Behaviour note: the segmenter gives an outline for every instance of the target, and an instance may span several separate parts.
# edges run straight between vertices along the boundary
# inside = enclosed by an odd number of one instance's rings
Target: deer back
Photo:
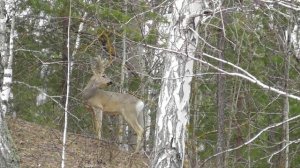
[[[98,107],[102,108],[104,112],[119,113],[127,113],[127,111],[133,113],[137,113],[139,107],[137,107],[139,103],[141,100],[129,94],[125,94],[121,93],[106,91],[99,89],[95,89],[92,94],[94,95],[88,99],[88,103],[92,106]]]

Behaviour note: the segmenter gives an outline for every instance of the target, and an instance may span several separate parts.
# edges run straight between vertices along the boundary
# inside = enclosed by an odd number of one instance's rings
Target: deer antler
[[[108,61],[101,58],[101,56],[98,56],[93,62],[91,66],[91,68],[94,74],[104,74],[104,72],[108,64]]]

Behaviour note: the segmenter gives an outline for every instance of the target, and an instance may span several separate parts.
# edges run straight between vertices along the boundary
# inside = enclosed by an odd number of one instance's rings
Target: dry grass
[[[18,119],[8,121],[10,130],[16,146],[17,151],[20,157],[20,163],[22,168],[30,168],[34,167],[49,168],[55,168],[60,167],[61,161],[62,139],[62,133],[59,131],[43,127],[39,125],[28,122]],[[92,138],[84,137],[80,135],[72,134],[68,134],[66,168],[78,168],[76,167],[84,168],[140,168],[148,167],[148,161],[144,156],[136,154],[132,156],[127,152],[121,151],[115,146],[106,142],[100,141]]]

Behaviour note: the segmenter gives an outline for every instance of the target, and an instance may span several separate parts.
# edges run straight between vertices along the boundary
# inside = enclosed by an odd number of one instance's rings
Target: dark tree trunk
[[[225,147],[225,139],[224,130],[225,126],[224,122],[225,118],[224,119],[225,103],[225,76],[222,74],[218,74],[217,79],[217,104],[218,108],[217,119],[217,127],[218,131],[217,136],[217,147],[216,152],[218,153],[224,151]],[[220,32],[218,46],[220,50],[219,58],[223,60],[224,58],[224,49],[225,41],[224,32]],[[217,156],[217,167],[220,168],[224,168],[225,166],[225,153],[223,153]],[[219,68],[222,69],[223,69],[223,63],[221,62],[219,62]]]
[[[62,84],[61,88],[62,88],[61,94],[64,95],[65,95],[66,91],[68,70],[67,64],[68,60],[68,39],[67,41],[68,35],[68,18],[66,17],[67,18],[63,18],[62,24],[63,30],[63,38],[62,53],[63,71]],[[63,95],[61,102],[61,104],[65,104],[66,97],[64,96]]]

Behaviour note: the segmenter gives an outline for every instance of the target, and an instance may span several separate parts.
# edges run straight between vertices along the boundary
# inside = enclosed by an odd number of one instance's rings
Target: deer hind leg
[[[94,125],[97,136],[97,138],[100,140],[101,139],[102,125],[103,112],[101,108],[97,108],[93,107],[93,111],[94,115],[93,114],[94,120]]]
[[[137,132],[138,136],[137,134],[137,145],[134,153],[138,153],[141,148],[142,143],[143,133],[144,131],[142,127],[141,130],[138,134]]]
[[[141,144],[144,130],[141,125],[138,121],[138,120],[136,115],[132,115],[135,113],[131,113],[131,116],[130,113],[126,113],[126,115],[123,111],[122,113],[124,118],[134,130],[136,132],[137,136],[137,143],[136,148],[134,153],[138,153],[141,147]]]

